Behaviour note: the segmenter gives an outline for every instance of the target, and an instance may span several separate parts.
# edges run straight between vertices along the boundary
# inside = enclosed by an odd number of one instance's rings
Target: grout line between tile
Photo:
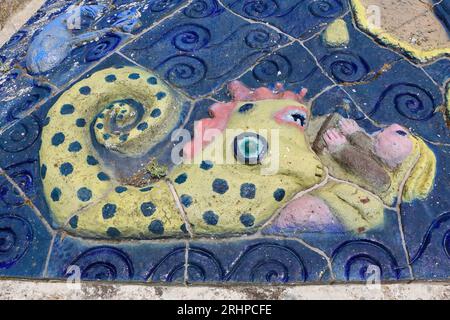
[[[41,221],[47,230],[51,235],[55,235],[56,231],[52,228],[48,222],[38,209],[23,191],[16,183],[2,168],[0,174],[4,176],[7,181],[17,190],[22,198],[25,202],[26,205],[28,205]]]

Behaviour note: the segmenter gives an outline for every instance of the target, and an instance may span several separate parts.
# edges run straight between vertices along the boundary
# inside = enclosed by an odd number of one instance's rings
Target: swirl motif
[[[335,249],[332,256],[333,269],[338,279],[342,279],[348,281],[367,281],[371,275],[371,271],[378,271],[380,276],[384,279],[400,279],[401,274],[401,270],[395,257],[385,246],[377,242],[370,240],[356,240],[345,242]]]
[[[255,0],[251,1],[247,1],[244,5],[242,10],[247,16],[259,19],[266,18],[271,16],[279,10],[279,6],[277,2],[273,0]]]
[[[323,58],[321,62],[324,66],[327,71],[337,82],[342,83],[352,83],[360,81],[364,79],[368,74],[370,70],[368,63],[362,58],[350,52],[335,52]]]
[[[192,246],[189,250],[188,264],[187,268],[189,281],[194,282],[204,282],[211,281],[216,282],[223,281],[224,277],[224,271],[219,261],[215,258],[213,254],[208,251],[207,250],[193,247]]]
[[[314,0],[313,2],[309,4],[308,8],[311,13],[312,14],[317,17],[322,18],[334,18],[338,16],[343,13],[344,9],[344,7],[341,1],[339,0]]]
[[[27,252],[33,240],[33,230],[29,222],[22,218],[17,216],[12,216],[4,215],[0,217],[0,269],[7,269],[16,264]]]
[[[420,246],[418,250],[415,255],[411,259],[411,264],[415,264],[424,254],[427,249],[432,245],[432,240],[437,239],[436,243],[442,244],[442,249],[447,257],[450,259],[450,212],[447,212],[440,215],[434,219],[428,228],[424,236]]]
[[[132,263],[128,255],[121,250],[113,247],[103,246],[101,247],[91,248],[80,255],[68,265],[71,266],[79,266],[81,273],[81,279],[84,280],[110,281],[119,280],[123,281],[132,279],[134,275],[134,271]],[[63,273],[69,276],[69,275],[66,268]]]
[[[219,6],[217,2],[214,0],[196,0],[183,11],[184,15],[190,18],[196,19],[209,17],[221,11]]]
[[[280,81],[285,80],[289,78],[292,72],[292,64],[287,58],[283,56],[278,54],[274,54],[274,55],[264,60],[259,64],[253,68],[253,75],[258,81],[266,83],[270,83],[276,81]]]
[[[435,112],[436,104],[431,94],[417,85],[412,83],[401,83],[389,86],[382,94],[376,105],[375,110],[382,108],[389,108],[393,105],[400,115],[408,119],[418,121],[425,121],[431,118]]]
[[[91,44],[86,48],[87,52],[85,56],[85,62],[91,62],[99,60],[106,56],[111,52],[117,48],[121,41],[121,37],[113,34],[109,34],[103,37],[97,42]]]
[[[9,176],[17,185],[23,192],[29,196],[33,196],[36,192],[36,189],[34,183],[34,176],[33,167],[35,169],[36,161],[31,160],[23,162],[5,168],[5,170]],[[20,195],[13,192],[14,196],[20,196]],[[20,199],[18,203],[23,203]]]
[[[180,282],[184,281],[185,263],[185,247],[175,249],[170,253],[160,260],[151,270],[146,278],[146,281],[153,282]]]
[[[0,198],[2,202],[8,206],[13,207],[19,207],[23,205],[25,201],[17,189],[8,181],[4,181],[0,186]]]
[[[444,251],[447,257],[450,259],[450,230],[448,230],[445,234],[443,240],[443,245]]]
[[[308,278],[308,272],[302,259],[290,248],[276,244],[258,244],[248,249],[237,262],[227,277],[229,281],[281,283],[294,282],[305,282]]]
[[[24,102],[19,104],[14,105],[10,110],[9,108],[6,119],[8,122],[11,121],[20,119],[23,113],[29,110],[39,102],[50,95],[51,91],[50,87],[44,86],[36,86],[26,98]]]
[[[169,83],[177,87],[181,88],[190,86],[195,84],[201,81],[206,76],[207,68],[204,62],[198,58],[194,57],[186,56],[175,56],[166,60],[157,67],[157,70],[164,74]]]
[[[108,238],[154,238],[163,236],[184,235],[182,228],[183,222],[173,201],[173,197],[166,182],[161,180],[154,184],[147,165],[155,163],[150,154],[168,141],[171,133],[182,121],[186,107],[166,84],[154,75],[142,69],[130,67],[120,67],[101,70],[82,80],[63,93],[46,114],[46,124],[43,129],[39,157],[41,175],[46,199],[56,224],[65,225],[68,231],[85,237]],[[72,224],[66,223],[73,218]]]
[[[21,120],[13,126],[4,132],[0,137],[0,149],[7,152],[12,153],[16,153],[24,150],[28,148],[34,144],[40,135],[41,131],[41,127],[38,121],[34,117],[30,116]]]
[[[258,28],[250,31],[245,38],[245,42],[247,46],[253,49],[265,49],[270,48],[278,44],[281,39],[281,35],[271,30],[262,29]]]
[[[211,35],[209,30],[199,25],[190,24],[186,24],[181,26],[176,29],[176,33],[173,38],[172,42],[177,49],[181,51],[190,52],[197,51],[206,46],[210,41]]]

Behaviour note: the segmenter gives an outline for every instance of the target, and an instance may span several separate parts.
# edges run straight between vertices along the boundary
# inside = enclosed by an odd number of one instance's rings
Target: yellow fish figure
[[[130,177],[120,176],[112,165],[107,165],[98,150],[102,148],[123,156],[125,167],[127,157],[139,157],[155,146],[177,126],[180,103],[169,87],[155,76],[141,69],[127,67],[100,71],[76,84],[61,96],[48,113],[48,123],[43,129],[40,159],[45,196],[56,223],[72,234],[83,237],[152,239],[163,237],[185,237],[189,233],[195,236],[223,236],[252,233],[269,221],[291,199],[298,193],[321,183],[327,177],[321,162],[312,150],[304,133],[309,121],[309,109],[301,102],[305,93],[284,92],[277,94],[264,87],[252,92],[236,82],[229,85],[235,102],[214,104],[211,108],[212,117],[196,123],[193,140],[184,147],[184,155],[187,161],[174,169],[168,177],[146,186]]]

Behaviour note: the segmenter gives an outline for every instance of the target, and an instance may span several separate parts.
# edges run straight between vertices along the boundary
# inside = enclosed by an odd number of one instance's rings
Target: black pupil
[[[292,114],[291,116],[295,122],[299,122],[301,126],[304,126],[305,124],[305,116],[299,113],[294,113],[296,114]]]
[[[396,133],[402,136],[406,136],[407,134],[405,131],[399,130],[397,131],[396,132]]]

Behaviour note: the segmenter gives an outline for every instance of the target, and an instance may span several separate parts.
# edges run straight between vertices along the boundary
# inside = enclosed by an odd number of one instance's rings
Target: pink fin
[[[195,123],[193,140],[184,146],[183,152],[184,158],[191,159],[206,146],[213,141],[216,136],[225,130],[232,113],[238,103],[234,102],[230,102],[228,103],[216,103],[210,107],[211,118],[203,119]]]
[[[193,140],[186,144],[183,150],[184,159],[191,159],[210,143],[214,140],[214,138],[225,130],[232,114],[239,102],[278,99],[280,100],[285,99],[303,102],[308,89],[303,89],[298,94],[292,91],[284,91],[284,86],[280,83],[276,83],[274,91],[264,86],[254,90],[249,88],[239,81],[236,80],[229,83],[228,89],[234,100],[228,103],[216,103],[210,107],[210,112],[211,118],[203,119],[195,123]]]

